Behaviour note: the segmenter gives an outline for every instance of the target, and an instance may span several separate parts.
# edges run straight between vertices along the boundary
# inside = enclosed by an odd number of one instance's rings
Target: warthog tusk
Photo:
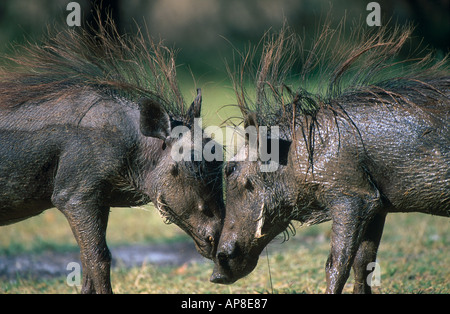
[[[264,202],[261,207],[261,210],[259,215],[257,219],[257,225],[256,229],[255,238],[259,239],[260,238],[264,236],[262,233],[262,229],[264,222]]]
[[[168,205],[163,203],[161,194],[158,194],[156,201],[156,204],[154,204],[156,208],[158,211],[159,215],[165,224],[169,224],[172,223],[170,216],[167,212],[168,211],[163,210],[164,207],[168,207],[166,206]]]

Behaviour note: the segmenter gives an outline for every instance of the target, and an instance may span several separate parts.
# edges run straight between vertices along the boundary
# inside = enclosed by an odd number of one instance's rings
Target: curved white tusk
[[[259,239],[260,238],[264,236],[262,233],[262,229],[264,222],[264,202],[261,207],[261,210],[259,215],[257,219],[257,225],[256,229],[255,238]]]

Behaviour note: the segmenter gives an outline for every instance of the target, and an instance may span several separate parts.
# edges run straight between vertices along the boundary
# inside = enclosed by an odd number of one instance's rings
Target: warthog
[[[300,40],[285,27],[279,35],[267,35],[256,77],[256,100],[254,104],[243,87],[251,58],[250,54],[243,54],[244,63],[235,74],[234,85],[246,130],[256,130],[262,126],[278,127],[279,135],[257,139],[256,146],[278,137],[279,159],[276,171],[263,171],[261,159],[250,161],[252,132],[246,132],[246,143],[226,167],[226,215],[218,247],[216,265],[210,281],[217,283],[229,284],[250,273],[256,266],[260,252],[275,236],[289,227],[292,219],[308,225],[332,220],[331,249],[326,265],[327,293],[341,293],[352,266],[355,274],[354,293],[370,293],[371,289],[366,280],[370,272],[366,266],[375,260],[386,216],[389,212],[419,212],[450,217],[450,109],[449,94],[450,78],[446,59],[434,64],[430,55],[416,60],[393,61],[411,33],[409,27],[390,29],[382,27],[368,34],[359,28],[352,37],[352,43],[345,42],[339,29],[333,30],[328,24],[304,56],[301,73],[295,76],[302,84],[295,93],[288,83],[288,73],[296,63],[293,56],[300,54]],[[316,78],[316,84],[308,83],[308,77]],[[316,89],[309,93],[306,88]]]
[[[223,222],[224,210],[222,191],[222,162],[190,158],[196,154],[193,149],[185,159],[173,160],[179,148],[178,142],[182,141],[184,148],[193,146],[194,137],[189,134],[201,112],[201,96],[200,91],[190,107],[186,106],[176,82],[174,53],[160,43],[155,43],[145,32],[130,36],[119,36],[112,21],[105,24],[99,23],[99,31],[67,29],[47,37],[42,44],[27,46],[0,71],[0,225],[11,224],[38,214],[51,207],[57,207],[66,217],[80,248],[83,271],[82,293],[112,293],[110,281],[110,256],[105,237],[110,207],[143,205],[151,201],[167,221],[175,223],[192,237],[199,252],[208,259],[213,257]],[[176,126],[183,126],[186,131],[180,134],[172,132]],[[203,135],[200,144],[210,143],[211,139]]]

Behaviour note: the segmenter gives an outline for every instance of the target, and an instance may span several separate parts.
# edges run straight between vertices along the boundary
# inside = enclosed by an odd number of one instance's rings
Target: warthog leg
[[[333,219],[332,226],[331,249],[326,265],[327,283],[327,293],[341,293],[349,274],[351,268],[361,244],[366,237],[366,230],[376,215],[376,210],[379,209],[379,202],[360,196],[349,197],[340,197],[333,205],[331,210]],[[372,258],[374,254],[370,252],[366,255],[361,252],[361,256],[357,260],[357,276],[356,278],[359,282],[366,272],[359,269],[362,267],[368,266],[359,264],[367,258]],[[373,242],[370,246],[378,246],[379,240]],[[360,249],[364,251],[364,246]],[[363,246],[367,245],[366,241]]]

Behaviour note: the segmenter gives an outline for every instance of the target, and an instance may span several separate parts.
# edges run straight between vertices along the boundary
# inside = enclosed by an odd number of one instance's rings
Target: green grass
[[[229,286],[217,285],[208,282],[213,267],[212,262],[193,263],[174,267],[146,264],[131,269],[115,268],[112,272],[112,280],[113,288],[116,293],[323,293],[326,287],[324,265],[329,251],[329,236],[330,222],[318,226],[297,228],[297,235],[281,245],[281,239],[277,239],[268,246],[268,262],[264,251],[256,269],[248,276]],[[381,286],[373,288],[375,293],[450,293],[449,249],[450,245],[449,219],[419,214],[393,214],[388,217],[378,257],[378,261],[381,267]],[[69,228],[62,215],[54,209],[44,214],[20,223],[0,229],[2,233],[0,244],[2,254],[8,254],[28,252],[32,254],[41,250],[51,248],[62,250],[76,247]],[[137,209],[112,209],[107,238],[110,245],[129,243],[167,242],[174,241],[191,241],[176,225],[165,225],[151,206],[147,206],[148,211]],[[65,277],[50,279],[29,279],[24,275],[19,274],[15,281],[0,281],[0,293],[78,293],[80,288],[68,286]],[[351,293],[353,285],[350,277],[343,293]],[[7,249],[12,244],[21,248],[14,252]]]

